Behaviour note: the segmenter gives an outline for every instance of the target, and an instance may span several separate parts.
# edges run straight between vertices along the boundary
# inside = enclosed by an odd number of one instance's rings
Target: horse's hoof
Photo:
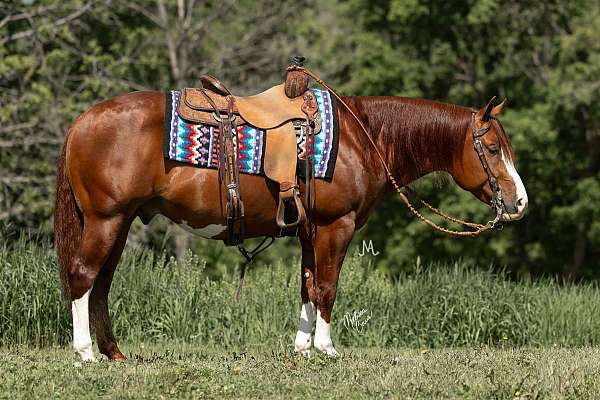
[[[127,356],[126,358],[120,351],[110,355],[110,360],[120,362],[126,361],[127,360]]]
[[[76,351],[76,356],[78,357],[79,361],[79,362],[86,363],[90,363],[97,362],[97,360],[94,355],[92,351]]]
[[[299,350],[301,349],[296,349],[295,352],[300,355],[307,358],[310,358],[311,354],[311,353],[310,349],[305,349]]]
[[[320,348],[316,346],[315,347],[318,352],[326,355],[330,357],[336,357],[340,356],[340,355],[337,351],[331,343],[330,345],[326,346]]]
[[[296,337],[294,345],[294,351],[297,353],[302,355],[306,357],[310,357],[311,343],[311,335],[299,331]]]

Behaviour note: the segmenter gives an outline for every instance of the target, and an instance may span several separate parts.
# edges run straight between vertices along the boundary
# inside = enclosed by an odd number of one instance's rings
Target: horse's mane
[[[429,100],[387,96],[364,97],[360,96],[349,98],[359,112],[360,117],[368,128],[373,138],[385,153],[384,155],[395,171],[404,171],[411,174],[415,178],[428,171],[437,170],[448,170],[451,166],[453,154],[460,157],[464,146],[465,134],[471,122],[471,108]],[[495,127],[499,135],[502,148],[508,149],[508,157],[512,158],[510,143],[500,123],[494,120]],[[358,139],[364,147],[366,154],[372,153],[371,146],[363,134]],[[370,160],[376,160],[373,156],[367,156]]]

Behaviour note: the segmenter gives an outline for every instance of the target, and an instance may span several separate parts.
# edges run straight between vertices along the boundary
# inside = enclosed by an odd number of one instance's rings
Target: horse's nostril
[[[519,207],[519,208],[524,206],[524,200],[523,198],[519,198],[516,203],[517,207]]]

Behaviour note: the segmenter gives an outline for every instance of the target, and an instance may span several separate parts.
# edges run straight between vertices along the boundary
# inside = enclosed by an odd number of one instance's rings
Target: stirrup
[[[298,189],[299,189],[298,185],[292,185],[279,192],[279,200],[276,219],[276,222],[279,228],[284,229],[290,229],[298,226],[306,221],[306,214],[304,208],[300,199]],[[285,206],[286,202],[290,201],[293,200],[298,216],[296,220],[288,224],[285,223]]]

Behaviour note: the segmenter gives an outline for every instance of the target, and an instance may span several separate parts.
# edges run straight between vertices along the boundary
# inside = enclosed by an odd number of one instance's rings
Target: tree
[[[509,111],[501,119],[511,138],[518,157],[518,168],[530,193],[530,210],[524,221],[506,226],[504,234],[464,241],[440,237],[415,221],[406,223],[407,212],[396,212],[402,207],[397,199],[388,199],[374,224],[369,225],[363,235],[385,244],[390,269],[401,259],[406,265],[418,255],[426,258],[463,257],[494,261],[509,265],[516,271],[538,274],[557,271],[571,277],[592,273],[598,252],[597,227],[598,213],[594,204],[598,203],[598,85],[600,81],[597,47],[599,5],[593,1],[525,3],[515,1],[473,0],[467,2],[389,1],[357,1],[351,1],[349,12],[363,31],[354,42],[356,56],[347,72],[347,87],[365,94],[399,94],[424,97],[479,107],[493,95],[509,97]],[[455,215],[485,222],[488,211],[473,202],[469,195],[452,189],[442,190],[431,180],[418,185],[419,191]],[[381,232],[379,226],[386,226],[388,230]],[[405,225],[406,229],[391,229]]]

